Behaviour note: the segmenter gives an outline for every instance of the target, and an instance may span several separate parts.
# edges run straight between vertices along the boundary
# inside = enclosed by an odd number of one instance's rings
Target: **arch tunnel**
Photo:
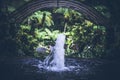
[[[11,13],[9,17],[11,19],[9,19],[11,23],[13,23],[19,26],[19,24],[20,24],[27,18],[35,12],[41,10],[47,9],[60,8],[66,8],[74,10],[82,14],[84,18],[84,19],[88,20],[97,25],[104,26],[105,26],[107,30],[109,27],[107,26],[109,22],[110,21],[99,12],[95,9],[80,2],[73,0],[33,0],[25,4],[21,7],[17,9],[13,12]]]
[[[103,16],[93,8],[82,3],[74,0],[33,0],[27,3],[23,6],[18,9],[17,9],[9,15],[9,21],[18,25],[22,23],[24,19],[25,19],[29,16],[35,12],[39,10],[41,10],[45,8],[69,8],[79,12],[83,14],[81,15],[84,15],[85,19],[89,20],[94,23],[98,25],[101,25],[106,27],[106,29],[110,29],[110,27],[109,20]],[[36,72],[35,75],[30,75],[34,73],[30,70],[31,69],[33,70],[33,69],[29,64],[30,68],[28,68],[26,71],[27,73],[22,72],[23,70],[25,71],[25,69],[23,69],[23,67],[29,67],[23,64],[24,65],[18,64],[20,63],[20,60],[16,60],[14,60],[12,56],[12,58],[3,58],[5,57],[1,58],[2,61],[0,62],[9,62],[7,63],[2,64],[1,68],[4,73],[3,75],[6,75],[6,73],[10,76],[6,77],[2,76],[6,79],[7,78],[17,79],[19,78],[24,80],[25,79],[29,79],[31,80],[36,78],[37,79],[44,78],[44,79],[48,79],[48,75],[47,78],[46,78],[46,74],[43,73],[44,76],[36,76]],[[96,72],[96,74],[92,71],[89,73],[93,72],[93,79],[97,77],[98,80],[101,79],[109,79],[118,78],[118,76],[116,77],[117,74],[115,74],[113,75],[112,73],[116,71],[117,73],[118,71],[119,67],[118,63],[117,65],[115,65],[117,62],[114,64],[109,62],[106,67],[106,63],[98,61],[97,60],[96,62],[93,58],[92,61],[85,61],[86,60],[81,61],[81,64],[85,65],[85,68],[86,68],[86,65],[86,64],[91,67],[92,64],[93,66],[93,68],[92,68],[89,70],[93,69],[94,71],[96,66],[98,66],[96,70],[98,73],[98,75]],[[91,75],[89,76],[87,73],[88,77],[84,76],[85,77],[80,76],[76,75],[74,76],[78,76],[76,77],[72,76],[73,75],[67,76],[65,76],[65,77],[73,78],[77,79],[77,77],[80,79],[89,79]],[[21,61],[30,60],[30,64],[34,63],[35,61],[32,62],[33,58],[31,59],[24,59],[22,60]],[[14,76],[13,70],[14,72],[19,71],[22,71]],[[107,75],[105,75],[110,73],[112,76],[112,78]],[[99,67],[99,65],[103,68],[99,70],[97,70]],[[80,70],[87,72],[86,71],[87,69],[81,69]],[[15,25],[13,25],[11,24],[13,30]],[[13,44],[9,46],[13,49],[15,48],[11,47]],[[62,76],[62,78],[59,78],[59,79],[62,79],[64,78],[64,76]],[[107,34],[107,36],[110,36],[110,34]],[[11,42],[9,41],[8,41],[4,43],[6,44],[7,42]],[[54,79],[56,78],[52,77],[50,78]],[[99,64],[104,64],[102,66]],[[8,66],[10,66],[11,67],[9,69]],[[100,71],[101,75],[99,73],[98,71]],[[59,76],[58,74],[57,78],[58,80],[58,77]],[[105,78],[101,77],[104,76],[105,76]],[[108,40],[111,38],[107,38]],[[6,64],[8,65],[6,68]],[[10,70],[9,73],[8,72],[8,70]],[[71,74],[75,74],[74,72]],[[80,71],[80,73],[79,75],[82,73]],[[95,62],[94,61],[93,63],[93,59],[94,60]],[[18,68],[20,67],[20,70]],[[28,73],[28,70],[30,71]],[[110,72],[108,71],[111,71],[111,74]],[[105,74],[102,74],[104,73],[105,71]],[[10,72],[11,75],[9,75]],[[68,73],[65,74],[68,75]],[[16,61],[16,65],[15,62],[15,61]],[[118,66],[118,67],[114,67],[117,66]],[[21,75],[24,74],[26,75]],[[24,47],[23,45],[22,47]],[[103,59],[102,61],[104,61]],[[10,64],[11,62],[12,64]],[[94,64],[95,63],[95,66],[94,65]],[[18,66],[16,66],[17,64]],[[17,69],[15,68],[17,67]],[[5,68],[5,72],[4,70]],[[5,59],[7,60],[4,60]],[[12,68],[11,66],[12,65]],[[114,66],[111,66],[112,65]],[[31,77],[28,77],[29,76]],[[22,68],[21,67],[22,66]]]
[[[101,25],[105,25],[109,22],[107,18],[106,18],[101,14],[95,10],[95,9],[80,2],[73,0],[33,0],[27,3],[23,6],[16,10],[10,14],[10,20],[15,23],[20,24],[23,20],[29,16],[34,12],[45,8],[60,8],[60,7],[64,8],[68,8],[72,9],[81,13],[85,16],[85,18],[91,21],[96,24]]]

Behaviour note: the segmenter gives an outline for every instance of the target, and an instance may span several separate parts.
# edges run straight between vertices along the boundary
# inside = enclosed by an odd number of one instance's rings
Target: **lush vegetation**
[[[66,51],[66,56],[70,56],[87,58],[94,57],[101,57],[104,52],[105,46],[104,47],[105,39],[105,27],[103,26],[96,25],[88,20],[85,19],[82,14],[76,11],[70,9],[64,8],[60,8],[56,9],[53,9],[52,13],[49,11],[39,11],[35,12],[25,20],[24,20],[19,29],[17,35],[17,40],[20,45],[20,46],[19,50],[26,55],[33,55],[37,57],[39,57],[48,53],[49,53],[49,46],[55,44],[55,41],[57,37],[57,34],[61,33],[65,33],[66,37],[65,49]],[[46,53],[42,54],[36,52],[36,48],[39,47],[43,47],[47,49]]]
[[[65,49],[66,51],[66,56],[78,57],[89,58],[99,57],[110,56],[119,56],[119,51],[120,47],[119,46],[120,44],[119,39],[120,41],[119,34],[119,18],[115,16],[117,16],[119,12],[116,11],[119,10],[117,6],[113,4],[114,8],[117,8],[115,9],[109,4],[113,2],[105,2],[101,0],[100,2],[96,0],[96,4],[92,3],[95,0],[88,1],[90,0],[77,0],[89,4],[91,4],[93,8],[94,8],[98,11],[104,16],[110,19],[111,20],[111,24],[106,26],[103,26],[97,25],[90,21],[86,19],[85,18],[82,14],[76,11],[70,9],[64,8],[53,8],[50,12],[49,9],[41,10],[35,12],[30,16],[29,16],[19,25],[14,24],[16,23],[8,23],[10,22],[8,18],[10,13],[25,3],[29,1],[30,0],[19,0],[20,4],[19,5],[15,5],[16,1],[12,3],[8,2],[10,1],[5,0],[5,3],[4,1],[0,2],[1,5],[0,10],[1,11],[0,15],[1,19],[0,24],[0,35],[1,39],[0,41],[1,51],[0,49],[2,55],[17,55],[22,56],[26,55],[39,57],[47,55],[49,52],[49,46],[55,44],[55,41],[57,37],[57,34],[61,33],[65,33],[66,37]],[[43,47],[47,49],[46,53],[44,54],[40,54],[36,52],[36,47]],[[110,47],[106,49],[106,45]],[[116,15],[114,15],[114,12],[116,12]],[[117,24],[116,25],[115,27],[113,24]],[[113,25],[112,27],[109,25]],[[7,4],[5,5],[2,4]]]

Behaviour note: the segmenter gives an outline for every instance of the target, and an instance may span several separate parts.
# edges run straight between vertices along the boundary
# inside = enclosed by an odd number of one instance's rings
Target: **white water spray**
[[[65,67],[65,61],[64,56],[65,52],[64,47],[65,39],[65,35],[63,34],[59,34],[56,41],[55,42],[55,46],[53,47],[51,47],[51,51],[50,55],[48,55],[44,61],[45,68],[49,70],[56,71],[63,71],[67,69],[67,67]]]

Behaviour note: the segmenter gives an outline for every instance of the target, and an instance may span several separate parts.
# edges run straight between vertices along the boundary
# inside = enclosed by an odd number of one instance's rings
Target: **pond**
[[[67,68],[68,66],[70,70],[62,71],[59,72],[46,70],[47,69],[39,68],[38,66],[42,61],[42,60],[34,58],[28,57],[21,57],[23,58],[18,57],[14,58],[2,57],[0,59],[0,80],[116,80],[120,79],[119,76],[120,71],[119,70],[120,64],[116,62],[112,61],[110,61],[99,59],[84,59],[70,58],[66,58],[65,61],[65,65]]]

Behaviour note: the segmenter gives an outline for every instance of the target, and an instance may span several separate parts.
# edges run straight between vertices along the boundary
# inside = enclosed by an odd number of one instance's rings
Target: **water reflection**
[[[65,64],[70,70],[58,72],[52,71],[47,70],[43,68],[39,68],[38,66],[42,61],[38,59],[32,58],[19,58],[11,59],[6,58],[8,59],[0,59],[0,63],[2,63],[2,65],[0,65],[1,76],[0,80],[118,80],[119,78],[118,73],[120,72],[119,69],[120,65],[119,67],[118,63],[111,62],[107,62],[103,60],[91,59],[80,59],[66,58],[65,63]]]

